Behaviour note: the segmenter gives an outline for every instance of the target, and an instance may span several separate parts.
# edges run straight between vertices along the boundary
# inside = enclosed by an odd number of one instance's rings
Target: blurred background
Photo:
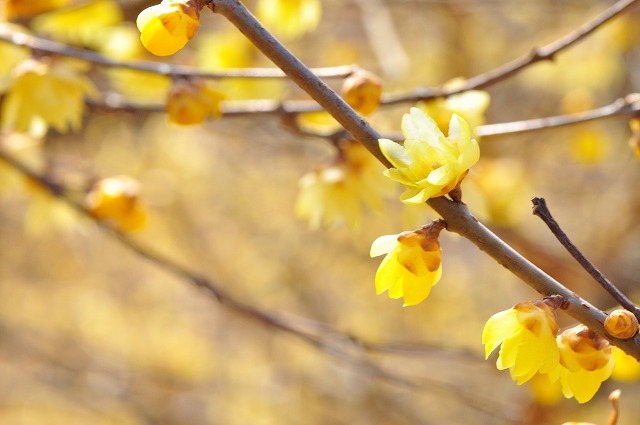
[[[331,162],[336,150],[326,138],[296,135],[282,126],[277,115],[227,117],[190,127],[171,125],[163,112],[88,107],[80,130],[63,134],[52,130],[40,139],[3,132],[3,142],[12,154],[47,171],[81,199],[89,181],[124,174],[139,181],[148,224],[131,238],[211,280],[234,299],[279,317],[296,328],[323,336],[318,344],[242,314],[141,256],[0,161],[0,424],[400,424],[558,424],[574,420],[606,425],[610,409],[607,396],[613,389],[622,389],[620,425],[637,424],[639,387],[633,372],[605,382],[595,398],[583,406],[552,389],[512,383],[508,373],[495,369],[495,354],[485,361],[480,332],[490,315],[539,296],[463,238],[442,232],[443,278],[419,306],[402,308],[402,301],[375,294],[374,278],[380,259],[369,259],[370,244],[379,236],[416,228],[437,216],[427,211],[410,211],[398,201],[399,188],[384,199],[381,211],[364,210],[356,229],[336,222],[313,229],[294,212],[301,176]],[[549,274],[603,310],[616,305],[563,250],[541,222],[530,214],[532,196],[543,196],[561,226],[590,259],[631,298],[638,302],[640,197],[636,185],[640,175],[627,116],[557,128],[480,139],[482,158],[462,184],[464,199],[487,226]],[[381,77],[385,94],[398,94],[480,74],[567,34],[612,5],[613,1],[393,0],[322,0],[318,22],[293,35],[282,32],[284,43],[310,67],[357,64]],[[511,78],[486,89],[491,102],[482,119],[489,124],[579,112],[605,105],[639,89],[640,15],[635,10],[619,18],[550,61],[534,64]],[[37,34],[101,52],[119,60],[161,60],[143,52],[134,23],[138,13],[154,1],[110,1],[120,12],[97,24],[83,14],[78,19],[109,31],[72,31],[56,13],[88,2],[60,2],[58,9],[12,20]],[[221,17],[204,8],[196,38],[168,61],[211,69],[272,66]],[[94,67],[86,72],[102,93],[139,105],[163,106],[169,78]],[[290,82],[231,80],[212,83],[229,99],[307,99]],[[380,132],[398,131],[401,117],[412,103],[381,107],[368,118]],[[560,315],[561,327],[573,324],[571,317]],[[3,91],[9,84],[10,68],[3,76]],[[339,90],[340,80],[328,81]]]

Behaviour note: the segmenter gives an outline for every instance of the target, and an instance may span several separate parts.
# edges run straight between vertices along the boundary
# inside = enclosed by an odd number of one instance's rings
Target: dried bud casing
[[[374,112],[380,104],[382,93],[382,82],[378,77],[367,71],[361,70],[354,73],[345,80],[342,87],[342,93],[346,102],[357,111],[364,115],[368,115]]]
[[[617,309],[608,314],[604,322],[604,326],[608,334],[619,339],[628,339],[633,337],[638,332],[639,326],[638,320],[633,313],[624,309]]]

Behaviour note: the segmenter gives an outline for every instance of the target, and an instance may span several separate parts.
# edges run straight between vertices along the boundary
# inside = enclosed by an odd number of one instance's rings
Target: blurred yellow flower
[[[354,73],[345,79],[342,88],[342,94],[346,102],[359,113],[364,115],[368,115],[374,112],[378,107],[380,103],[382,94],[382,81],[375,75],[367,71],[361,70]]]
[[[145,48],[155,55],[160,56],[172,55],[184,47],[189,40],[194,36],[199,24],[199,10],[196,1],[192,0],[173,1],[169,0],[164,0],[159,4],[145,9],[137,17],[136,24],[141,34],[140,39]]]
[[[555,311],[546,301],[529,301],[520,303],[510,309],[494,314],[487,322],[482,333],[482,341],[485,346],[486,359],[500,344],[501,346],[496,364],[498,370],[510,369],[511,376],[519,385],[531,379],[536,373],[548,373],[554,370],[559,364],[559,353],[556,341],[556,335],[559,329],[556,322]]]
[[[640,159],[640,118],[634,118],[630,120],[629,124],[632,134],[629,140],[629,146],[632,150],[639,161]]]
[[[397,235],[387,235],[379,237],[373,242],[370,253],[371,257],[387,254],[378,268],[375,279],[376,291],[378,295],[388,290],[389,297],[395,299],[403,297],[405,307],[418,304],[427,298],[432,288],[439,280],[442,274],[441,253],[438,236],[445,224],[441,221],[436,221],[431,224],[415,231],[404,232]]]
[[[12,20],[18,18],[28,18],[44,12],[65,6],[73,0],[31,0],[27,1],[23,0],[4,0],[4,12],[7,20]]]
[[[559,379],[562,386],[563,393],[566,398],[574,397],[580,403],[584,403],[590,400],[598,390],[602,382],[609,378],[614,366],[614,360],[609,342],[598,335],[584,325],[579,325],[565,331],[557,337],[557,344],[560,354],[560,362],[549,375],[552,380]]]
[[[401,201],[408,204],[420,204],[431,198],[445,195],[457,187],[473,165],[478,161],[480,152],[477,141],[471,138],[469,126],[463,119],[454,114],[451,118],[449,129],[449,135],[446,139],[433,119],[417,108],[411,108],[410,113],[404,115],[402,122],[402,130],[406,139],[403,146],[387,139],[379,139],[379,145],[383,154],[394,167],[384,171],[386,176],[402,184],[407,189],[401,196]]]
[[[46,58],[36,59],[30,57],[13,69],[13,81],[2,104],[1,128],[25,132],[35,137],[40,137],[45,134],[49,126],[62,133],[72,130],[78,130],[81,126],[85,97],[96,97],[98,93],[97,89],[89,79],[82,75],[80,70],[65,61]]]
[[[85,205],[90,213],[98,219],[113,222],[120,229],[126,231],[132,231],[141,230],[146,224],[147,213],[145,208],[140,199],[140,188],[137,181],[127,176],[115,176],[108,178],[102,179],[95,184],[85,198]]]
[[[3,59],[0,62],[0,93],[4,92],[9,85],[11,80],[10,74],[12,69],[30,56],[29,50],[23,47],[12,44],[8,42],[0,41],[0,57]]]
[[[104,35],[102,30],[121,23],[123,19],[123,13],[118,3],[114,0],[94,0],[74,7],[57,10],[36,17],[31,23],[31,27],[35,32],[44,34],[59,41],[94,48],[100,45]]]
[[[475,90],[471,90],[450,96],[446,98],[439,98],[421,103],[417,106],[434,119],[434,120],[443,132],[454,114],[460,116],[467,122],[473,133],[476,127],[485,124],[485,114],[490,102],[490,97],[487,92]]]
[[[612,352],[614,359],[614,368],[611,377],[616,380],[625,382],[637,380],[640,376],[640,362],[634,357],[627,354],[618,347],[612,346]]]
[[[380,210],[382,206],[382,197],[390,195],[393,189],[389,181],[382,176],[383,166],[359,143],[346,141],[340,144],[340,156],[334,163],[319,168],[304,175],[299,181],[300,191],[296,201],[295,210],[297,217],[308,220],[311,228],[317,229],[321,224],[328,225],[342,222],[352,229],[358,228],[362,219],[362,203],[373,210]]]
[[[224,97],[221,93],[208,87],[204,80],[195,80],[177,79],[173,83],[168,93],[165,106],[168,116],[170,122],[181,125],[191,125],[203,123],[207,117],[212,117],[219,118],[222,114],[221,107],[221,103]]]
[[[320,20],[322,9],[322,5],[320,0],[258,0],[256,7],[256,14],[258,18],[269,30],[282,37],[292,39],[297,37],[316,28]]]

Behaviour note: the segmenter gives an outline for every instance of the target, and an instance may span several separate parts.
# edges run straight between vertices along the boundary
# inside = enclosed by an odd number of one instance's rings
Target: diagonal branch
[[[466,238],[534,289],[545,296],[560,295],[567,301],[567,311],[570,315],[630,354],[640,360],[640,336],[627,340],[619,340],[608,336],[603,327],[605,313],[595,307],[565,287],[526,259],[479,222],[469,211],[465,204],[438,197],[426,202],[447,221],[447,229]],[[214,0],[208,5],[214,12],[222,14],[233,24],[268,57],[335,118],[350,133],[388,167],[389,163],[380,152],[377,141],[381,137],[371,126],[325,84],[315,76],[272,35],[264,28],[239,0]]]

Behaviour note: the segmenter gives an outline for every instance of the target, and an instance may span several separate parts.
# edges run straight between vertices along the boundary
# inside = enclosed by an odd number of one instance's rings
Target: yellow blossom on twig
[[[99,220],[110,221],[115,223],[121,230],[128,231],[132,231],[141,230],[146,224],[147,212],[140,199],[140,191],[139,184],[132,178],[125,176],[116,176],[108,178],[102,179],[95,184],[85,198],[85,204],[90,213]]]
[[[172,55],[184,47],[189,40],[194,36],[199,24],[199,9],[195,0],[184,0],[178,1],[164,0],[159,4],[145,9],[137,17],[136,24],[141,34],[140,39],[145,48],[155,55],[160,56]]]
[[[375,279],[376,291],[378,295],[388,290],[388,296],[395,299],[402,297],[404,301],[404,307],[418,304],[427,298],[432,288],[439,280],[442,274],[441,259],[441,251],[437,236],[444,227],[444,221],[436,221],[431,224],[415,231],[404,232],[397,235],[387,235],[379,237],[373,242],[370,253],[371,257],[387,254],[378,268]]]
[[[64,61],[57,60],[29,58],[24,61],[13,70],[13,81],[2,104],[2,113],[1,124],[3,129],[9,129],[27,133],[39,138],[45,134],[49,126],[62,133],[80,128],[85,104],[85,97],[96,97],[98,93],[97,89],[90,80],[83,75],[78,69]]]
[[[170,122],[181,125],[189,125],[200,124],[204,122],[206,118],[211,117],[219,118],[222,114],[221,107],[221,103],[224,97],[221,93],[207,86],[206,80],[195,80],[177,79],[173,84],[168,92],[165,106]]]
[[[590,400],[598,390],[602,382],[609,378],[614,366],[614,360],[609,342],[584,325],[579,325],[565,331],[557,337],[557,344],[560,354],[560,362],[550,375],[551,379],[560,379],[564,396],[568,398],[573,397],[580,403],[584,403]]]
[[[340,144],[340,156],[332,163],[305,174],[299,181],[300,191],[296,201],[295,210],[297,216],[308,220],[311,228],[318,228],[321,224],[328,225],[341,222],[353,229],[358,228],[362,219],[362,204],[376,211],[382,209],[382,197],[391,194],[393,189],[381,173],[383,167],[360,143],[345,141]]]
[[[473,134],[476,127],[485,124],[485,115],[490,103],[490,97],[487,92],[479,90],[470,90],[443,98],[439,98],[419,103],[418,107],[432,117],[442,131],[445,130],[453,115],[455,114],[461,117],[467,122]],[[445,84],[445,88],[454,88],[464,82],[464,79],[455,79]]]
[[[380,150],[394,167],[384,171],[386,176],[402,184],[407,189],[401,196],[402,202],[409,204],[420,204],[431,198],[445,195],[457,187],[473,165],[478,161],[480,152],[477,141],[471,138],[469,126],[463,119],[454,114],[451,119],[449,129],[449,136],[445,137],[433,120],[418,108],[411,108],[410,113],[404,115],[402,122],[402,130],[406,139],[403,146],[387,139],[379,139]]]
[[[559,329],[556,320],[554,307],[550,306],[551,302],[543,301],[529,301],[520,303],[510,309],[494,314],[487,322],[482,333],[482,340],[487,358],[497,347],[501,345],[496,365],[499,370],[509,369],[512,377],[519,385],[529,380],[537,373],[548,373],[554,370],[559,364],[559,352],[556,343],[556,335]]]

